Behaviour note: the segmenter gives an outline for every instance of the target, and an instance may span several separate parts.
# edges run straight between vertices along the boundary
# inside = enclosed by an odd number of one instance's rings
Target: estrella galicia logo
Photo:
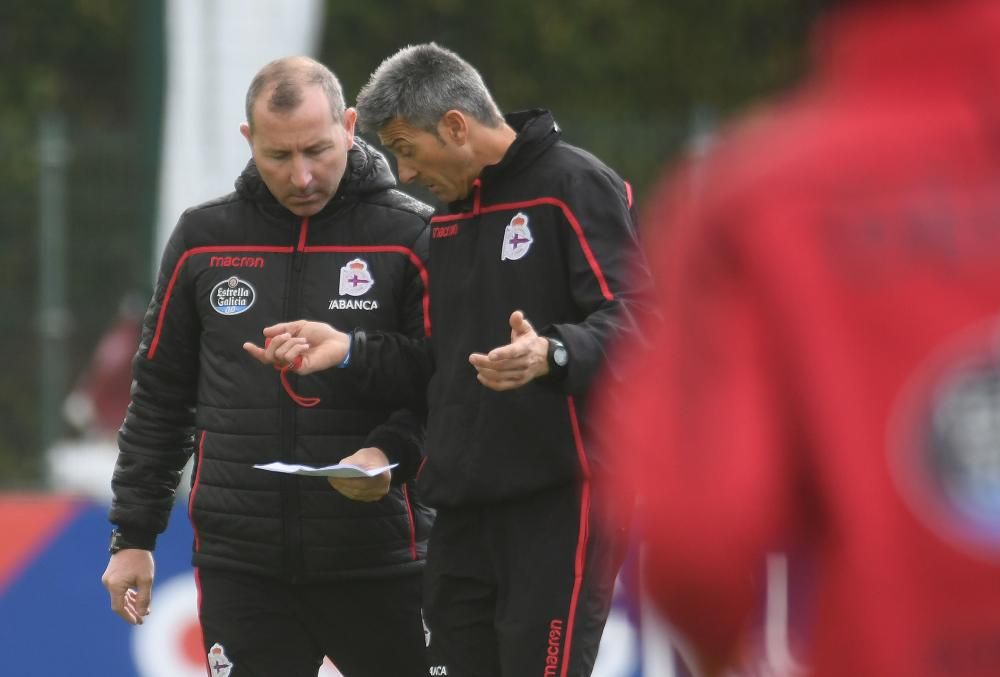
[[[223,315],[236,315],[247,311],[254,303],[256,294],[254,288],[246,281],[235,276],[231,276],[215,285],[211,292],[210,302],[214,310]]]
[[[896,415],[895,470],[907,502],[938,534],[981,550],[985,547],[997,554],[1000,550],[1000,326],[994,325],[985,331],[981,328],[961,337],[932,359],[897,405]]]

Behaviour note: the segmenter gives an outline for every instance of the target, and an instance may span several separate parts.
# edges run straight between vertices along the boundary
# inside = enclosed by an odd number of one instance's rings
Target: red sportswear
[[[816,36],[818,68],[791,97],[743,122],[668,185],[647,215],[662,318],[647,318],[642,342],[622,346],[611,362],[625,365],[623,377],[608,386],[603,422],[644,496],[642,514],[650,542],[647,578],[651,594],[675,626],[712,662],[737,659],[760,613],[764,559],[769,552],[790,552],[794,562],[811,562],[806,654],[797,656],[820,677],[1000,676],[1000,3],[995,0],[853,3],[828,19]]]

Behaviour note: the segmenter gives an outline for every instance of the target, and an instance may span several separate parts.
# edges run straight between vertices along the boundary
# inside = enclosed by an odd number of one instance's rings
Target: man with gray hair
[[[560,130],[549,112],[536,110],[502,116],[478,72],[454,53],[431,43],[405,48],[382,63],[358,97],[359,120],[396,156],[400,180],[421,184],[449,206],[432,220],[430,281],[433,339],[416,340],[394,333],[356,329],[348,335],[318,321],[285,323],[264,329],[267,346],[244,345],[259,360],[307,374],[338,365],[368,376],[380,396],[415,406],[426,401],[429,412],[425,460],[417,477],[422,496],[438,509],[425,572],[424,612],[430,635],[431,674],[453,677],[586,677],[592,670],[626,544],[632,505],[630,497],[611,495],[610,470],[591,436],[586,408],[595,374],[604,366],[605,345],[629,325],[645,270],[638,258],[631,186],[591,154],[560,141]]]
[[[231,194],[185,211],[167,245],[133,365],[132,400],[119,435],[120,451],[113,479],[111,558],[103,578],[114,611],[131,624],[141,624],[150,607],[155,540],[166,525],[182,467],[194,452],[195,468],[188,509],[195,535],[193,561],[199,592],[199,613],[208,670],[213,677],[315,677],[326,655],[346,677],[418,677],[427,673],[420,582],[432,512],[417,502],[409,486],[420,461],[424,418],[410,410],[384,405],[360,394],[355,379],[340,369],[308,378],[251,367],[235,347],[255,335],[261,325],[299,316],[420,338],[428,332],[426,273],[429,207],[399,192],[386,159],[354,135],[356,112],[346,107],[339,82],[324,65],[304,57],[290,57],[266,65],[250,84],[242,133],[253,155]],[[283,475],[253,467],[275,461],[313,466],[347,463],[381,472],[353,479]]]

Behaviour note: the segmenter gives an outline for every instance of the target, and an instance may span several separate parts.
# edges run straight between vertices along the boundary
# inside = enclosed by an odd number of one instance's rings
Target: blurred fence
[[[65,180],[62,205],[55,194],[42,194],[38,123],[0,136],[0,157],[12,162],[0,174],[0,259],[0,342],[6,365],[0,372],[0,487],[37,486],[42,482],[42,437],[55,438],[65,433],[61,412],[62,400],[86,362],[100,335],[115,316],[123,296],[134,289],[146,296],[150,287],[152,180],[145,141],[132,129],[99,127],[65,116],[65,140],[64,167],[46,169]],[[40,246],[42,214],[60,210],[65,226],[65,241],[60,243],[62,270],[52,270]],[[63,373],[52,374],[53,392],[45,398],[42,385],[45,334],[58,351]],[[56,292],[65,312],[58,317],[49,316],[43,327],[42,281],[55,278],[64,281]],[[53,192],[51,177],[46,190]]]

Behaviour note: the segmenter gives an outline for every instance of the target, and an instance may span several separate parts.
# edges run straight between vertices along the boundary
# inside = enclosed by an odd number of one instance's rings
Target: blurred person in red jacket
[[[131,363],[140,334],[144,308],[141,297],[134,293],[129,293],[122,298],[116,316],[102,335],[96,346],[88,364],[63,405],[64,416],[77,430],[90,437],[111,439],[115,437],[130,399]]]
[[[1000,3],[995,0],[879,1],[837,4],[817,27],[815,70],[794,93],[734,125],[701,161],[693,162],[665,185],[645,219],[658,229],[651,247],[661,316],[646,318],[642,339],[619,347],[615,361],[626,362],[625,377],[608,384],[603,406],[604,428],[642,492],[648,541],[647,583],[650,594],[711,675],[746,664],[763,595],[764,562],[769,552],[788,552],[794,562],[810,562],[805,662],[818,677],[1000,676]]]

